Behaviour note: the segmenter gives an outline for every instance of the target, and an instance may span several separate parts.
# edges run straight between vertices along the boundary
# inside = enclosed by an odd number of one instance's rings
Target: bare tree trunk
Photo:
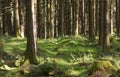
[[[89,0],[89,6],[88,4],[89,10],[88,8],[89,12],[89,39],[90,41],[94,41],[95,37],[95,34],[94,29],[95,31],[94,26],[94,5],[92,0]]]
[[[80,11],[81,15],[81,34],[85,35],[85,27],[86,29],[85,25],[86,27],[85,22],[85,0],[81,0],[81,5],[80,9],[81,13]]]
[[[75,22],[74,20],[75,24],[72,26],[75,26],[75,30],[74,35],[76,36],[80,35],[78,34],[78,30],[79,22],[78,24],[79,20],[79,0],[76,0],[74,4],[75,8],[74,10],[75,14]]]
[[[119,5],[120,1],[118,0],[116,0],[116,32],[119,37],[120,35],[120,3]]]
[[[18,0],[14,0],[15,4],[14,2],[14,25],[16,30],[15,33],[16,38],[17,37],[21,37],[21,33],[19,20],[19,18],[20,20],[19,15],[18,2]]]
[[[63,28],[64,16],[63,10],[64,6],[63,5],[63,1],[62,0],[58,0],[58,36],[63,36]]]
[[[24,37],[24,31],[25,29],[24,30],[25,24],[25,11],[24,13],[25,9],[24,11],[25,7],[23,2],[25,1],[21,0],[18,0],[19,2],[18,1],[19,5],[19,17],[20,29],[20,33],[21,37]]]
[[[27,46],[25,55],[26,59],[28,59],[29,60],[31,64],[37,64],[37,59],[36,58],[37,52],[36,37],[36,7],[37,3],[36,5],[37,1],[38,0],[26,0],[26,19],[27,33]]]
[[[72,0],[64,0],[64,24],[63,29],[65,30],[63,30],[65,35],[72,35],[72,34],[71,30],[72,32],[71,28],[72,30],[71,19],[71,5],[70,7],[71,3],[70,1]]]
[[[99,1],[100,5],[99,10],[100,10],[99,13],[99,23],[100,21],[99,26],[99,45],[103,45],[103,28],[105,19],[104,16],[104,6],[105,8],[104,3],[102,0]]]
[[[110,2],[111,1],[107,0],[105,2],[105,12],[104,10],[105,15],[106,19],[105,17],[106,21],[105,24],[103,28],[103,51],[107,52],[111,49],[109,49],[110,41],[109,37],[110,29],[109,31],[110,25]]]
[[[47,16],[46,11],[47,13],[46,4],[47,6],[46,1],[47,0],[43,0],[43,5],[44,11],[43,9],[44,17],[44,37],[46,40],[47,36]]]

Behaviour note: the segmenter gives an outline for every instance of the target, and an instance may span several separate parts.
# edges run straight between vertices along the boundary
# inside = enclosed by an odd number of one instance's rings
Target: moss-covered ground
[[[116,71],[119,70],[120,66],[120,38],[113,36],[115,37],[111,37],[111,42],[110,51],[106,52],[103,52],[101,47],[97,44],[97,40],[93,43],[90,42],[87,38],[83,36],[75,37],[66,37],[51,39],[37,39],[37,58],[39,62],[39,64],[37,65],[31,65],[26,63],[24,66],[20,64],[24,61],[24,54],[26,47],[26,39],[24,38],[17,38],[6,36],[2,36],[2,40],[4,51],[0,51],[0,77],[41,77],[43,76],[50,77],[48,76],[59,77],[98,77],[94,75],[98,75],[99,77],[103,77],[105,76],[99,76],[99,74],[101,71],[104,72],[106,77],[112,76],[113,73],[114,75]],[[109,72],[105,71],[107,70],[111,71]],[[96,65],[95,66],[95,62],[97,64],[99,65]],[[104,65],[100,65],[98,64],[103,64]]]

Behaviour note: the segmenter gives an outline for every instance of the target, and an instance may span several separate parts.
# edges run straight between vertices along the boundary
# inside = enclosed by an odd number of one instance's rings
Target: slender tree
[[[93,0],[89,0],[89,6],[88,4],[89,10],[88,8],[89,12],[89,39],[90,41],[94,41],[95,37],[95,33],[94,30],[95,32],[94,25],[94,11],[93,13],[94,9],[94,1]]]
[[[42,12],[43,12],[43,6],[42,8],[43,4],[43,0],[41,1],[42,0],[37,0],[37,37],[39,38],[43,38],[44,29],[43,18],[42,16],[44,16]]]
[[[109,31],[110,26],[109,28],[110,24],[110,1],[109,0],[105,0],[104,2],[105,8],[105,12],[104,10],[105,14],[104,12],[105,16],[105,21],[103,29],[103,51],[107,52],[106,51],[108,52],[110,49],[109,50],[110,41],[109,37],[110,29]]]
[[[78,24],[79,20],[79,0],[75,0],[74,5],[74,15],[75,13],[74,18],[75,22],[74,20],[74,26],[73,24],[74,28],[73,27],[74,31],[73,31],[75,36],[78,36],[79,35],[78,31],[79,23]]]
[[[6,13],[5,9],[6,11],[5,7],[8,5],[6,5],[6,1],[4,1],[6,0],[2,1],[2,21],[3,29],[3,33],[4,35],[7,34],[7,30],[6,19]]]
[[[101,45],[102,47],[103,43],[103,28],[105,20],[104,15],[104,8],[105,8],[103,0],[100,0],[99,3],[100,3],[99,12],[99,45]]]
[[[19,0],[14,0],[14,5],[13,3],[14,9],[14,24],[15,30],[14,28],[15,32],[15,36],[17,37],[21,37],[20,22],[19,19],[20,19],[19,14],[18,1]]]
[[[120,1],[118,0],[116,0],[116,32],[119,37],[120,35],[120,3],[119,5]]]
[[[85,0],[81,0],[80,3],[81,6],[79,12],[80,10],[80,14],[81,24],[81,32],[80,33],[85,35],[85,27],[86,29],[85,22],[85,7],[86,1]]]
[[[63,30],[64,28],[63,32],[64,30],[64,35],[72,35],[72,31],[71,20],[71,2],[70,1],[72,0],[64,0],[64,23]],[[73,0],[73,1],[74,1],[75,0]]]
[[[64,2],[62,0],[58,0],[58,36],[63,36],[63,27],[64,23],[63,25],[64,21],[64,16],[62,15],[64,15],[63,11],[65,10],[63,10],[64,6],[63,8]]]
[[[21,37],[24,37],[25,35],[25,9],[24,0],[18,0],[18,2],[19,8],[18,6],[19,10],[18,8],[19,12],[19,21],[20,29],[20,33]]]

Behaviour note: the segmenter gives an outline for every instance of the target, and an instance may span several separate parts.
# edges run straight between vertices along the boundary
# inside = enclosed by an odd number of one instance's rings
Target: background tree
[[[95,39],[95,32],[93,31],[95,31],[94,27],[95,29],[94,20],[94,9],[95,3],[94,5],[94,0],[89,0],[88,4],[89,2],[88,8],[89,6],[88,12],[89,10],[89,39],[90,41],[94,41]]]
[[[1,9],[2,5],[1,3],[0,5],[0,55],[2,51],[3,52],[4,51],[3,46],[2,39],[1,35],[2,37],[2,16],[3,12],[1,11],[3,10],[2,7]],[[2,4],[2,1],[0,0],[0,1]]]
[[[120,19],[120,3],[119,5],[120,1],[118,0],[116,0],[116,32],[119,37],[120,35],[120,21],[119,23]]]
[[[75,23],[71,26],[73,26],[73,35],[78,36],[79,35],[78,31],[79,23],[79,0],[72,2],[74,3],[73,6],[74,10],[73,8],[74,15],[74,19],[73,17],[74,20],[73,23]]]
[[[18,0],[18,5],[19,5],[18,9],[19,13],[19,19],[20,29],[20,33],[21,37],[24,37],[25,35],[25,7],[24,2],[26,1],[22,0]]]
[[[63,36],[64,34],[63,28],[64,24],[63,25],[64,21],[64,1],[60,0],[58,0],[58,36]]]
[[[103,27],[105,23],[104,24],[105,20],[105,18],[104,14],[105,16],[104,11],[105,5],[104,7],[104,2],[105,1],[101,0],[98,2],[100,3],[99,10],[100,10],[99,13],[99,43],[102,47],[103,43]]]
[[[104,24],[103,31],[103,51],[109,51],[110,40],[109,36],[110,32],[109,27],[110,29],[109,25],[110,27],[110,1],[106,0],[105,2],[104,0],[105,10],[105,20],[106,20]]]
[[[70,1],[72,0],[64,0],[64,23],[63,30],[64,28],[63,32],[64,30],[64,35],[72,35],[72,31],[71,20],[71,2]],[[73,0],[73,1],[74,1],[75,0]]]
[[[13,30],[17,30],[15,32],[15,36],[17,37],[21,37],[22,35],[21,36],[20,24],[20,20],[19,13],[19,9],[18,4],[19,6],[18,0],[14,0],[14,6],[13,4],[14,8],[14,25],[15,29]]]
[[[88,36],[89,40],[92,42],[98,39],[94,39],[97,35],[99,39],[98,42],[100,43],[98,44],[105,47],[106,49],[108,41],[104,41],[107,39],[109,39],[108,35],[113,35],[115,34],[119,36],[120,34],[120,22],[119,24],[120,18],[120,1],[118,0],[37,0],[37,5],[34,6],[37,8],[33,8],[35,13],[36,14],[31,13],[35,16],[37,15],[37,21],[35,17],[28,16],[32,14],[28,11],[27,7],[33,7],[33,5],[32,4],[28,6],[25,2],[27,1],[22,0],[1,0],[0,4],[1,8],[1,16],[0,14],[1,21],[0,30],[3,35],[8,35],[18,37],[18,36],[21,37],[27,36],[28,37],[31,35],[32,38],[36,36],[39,38],[43,39],[59,37],[68,35],[66,36],[76,36],[83,35]],[[29,33],[29,29],[31,32],[32,30],[28,25],[33,25],[37,27],[37,32]],[[27,20],[25,19],[27,16]],[[35,31],[36,28],[33,29]],[[27,38],[31,40],[33,39]],[[34,21],[33,22],[29,22],[32,21]],[[108,25],[110,26],[105,26]]]

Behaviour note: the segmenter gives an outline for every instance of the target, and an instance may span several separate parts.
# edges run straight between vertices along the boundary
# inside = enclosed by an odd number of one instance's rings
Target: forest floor
[[[97,44],[98,40],[93,43],[90,42],[85,36],[75,37],[67,37],[52,39],[37,39],[37,47],[38,49],[37,56],[38,54],[37,58],[39,62],[39,64],[37,65],[30,65],[29,62],[27,63],[22,64],[24,60],[24,54],[26,47],[26,39],[24,38],[17,38],[6,36],[2,36],[2,40],[4,51],[0,51],[0,77],[120,77],[120,53],[120,38],[113,36],[115,37],[111,37],[111,42],[110,51],[106,52],[103,52],[101,47],[98,45]]]

